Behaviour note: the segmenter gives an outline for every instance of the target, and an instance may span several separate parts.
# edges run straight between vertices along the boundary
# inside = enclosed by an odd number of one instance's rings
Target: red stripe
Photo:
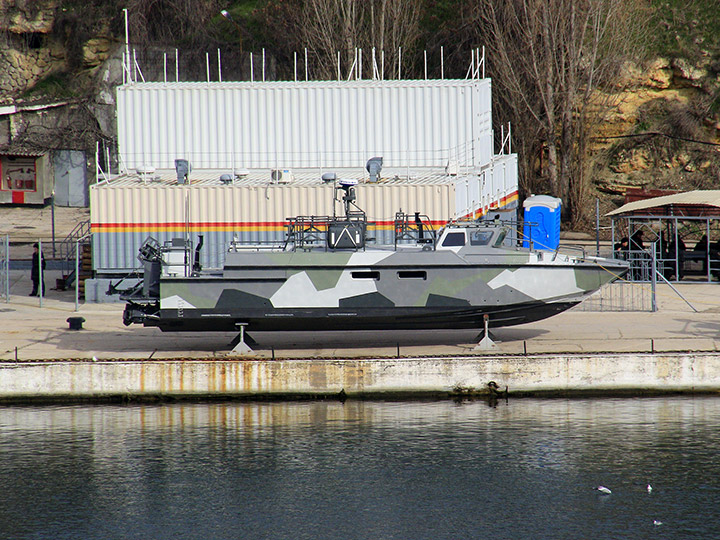
[[[216,221],[192,222],[187,224],[184,222],[128,222],[106,223],[93,223],[92,228],[97,231],[108,229],[126,228],[135,229],[162,228],[183,228],[187,225],[190,229],[198,229],[215,227],[232,228],[246,228],[250,227],[259,228],[284,228],[288,223],[286,219],[285,221],[258,221],[254,222],[236,221]],[[481,216],[491,209],[497,208],[496,204],[502,205],[513,198],[517,197],[517,192],[514,192],[494,202],[488,207],[479,208],[463,217],[470,217],[477,215]],[[394,220],[380,220],[372,222],[377,226],[386,227],[390,227],[394,226]],[[430,223],[434,226],[442,226],[447,222],[443,220],[431,220]],[[15,202],[15,195],[24,196],[23,192],[13,192],[13,202]]]

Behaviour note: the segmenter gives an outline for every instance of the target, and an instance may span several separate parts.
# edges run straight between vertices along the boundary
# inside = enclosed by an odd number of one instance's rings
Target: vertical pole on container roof
[[[304,48],[305,68],[305,78],[306,82],[307,82],[309,78],[308,67],[308,53],[307,48]]]
[[[265,48],[263,48],[262,51],[262,80],[264,83],[266,79],[265,76]]]
[[[163,53],[163,69],[164,79],[164,83],[167,83],[167,53]]]
[[[175,50],[175,69],[176,83],[179,82],[179,55],[177,47]]]
[[[124,14],[125,30],[125,57],[126,61],[124,67],[124,74],[123,76],[124,82],[128,82],[127,78],[131,80],[130,76],[130,61],[129,38],[129,31],[128,12],[127,8],[123,9]],[[126,73],[128,77],[125,77]]]
[[[398,49],[398,80],[402,79],[401,78],[401,67],[402,51],[400,46]]]
[[[221,53],[220,48],[217,49],[218,65],[218,81],[222,83],[222,79],[221,60]]]
[[[293,54],[294,58],[294,81],[297,82],[297,54],[296,50]]]
[[[254,71],[253,54],[254,53],[250,52],[250,74],[251,82],[254,82]]]
[[[482,49],[482,77],[484,80],[485,76],[485,46],[483,46]]]
[[[337,51],[337,80],[340,81],[341,79],[341,58],[340,51]]]
[[[444,80],[444,47],[442,46],[440,47],[441,63],[441,80]]]
[[[206,52],[206,79],[209,84],[210,82],[210,71],[209,58],[209,54],[210,53]]]
[[[100,174],[99,153],[99,141],[96,141],[95,165],[95,174],[96,182],[99,182]]]
[[[137,81],[137,66],[136,51],[137,50],[133,49],[132,62],[132,72],[131,81],[134,83],[138,82]]]
[[[381,80],[384,80],[384,69],[385,57],[384,48],[381,52]]]
[[[358,48],[358,65],[357,78],[358,80],[362,80],[362,48]]]
[[[426,81],[428,77],[427,74],[427,50],[424,50],[424,78]]]

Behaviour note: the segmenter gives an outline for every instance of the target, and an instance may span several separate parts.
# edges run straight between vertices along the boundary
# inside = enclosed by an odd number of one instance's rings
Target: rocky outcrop
[[[593,153],[595,157],[592,177],[599,192],[622,193],[628,187],[642,187],[666,189],[699,189],[717,186],[717,180],[720,169],[715,163],[720,140],[720,115],[711,104],[720,91],[720,81],[708,54],[694,64],[683,58],[657,58],[642,66],[630,65],[626,67],[622,91],[604,97],[611,105],[607,115],[594,132]]]
[[[58,15],[64,13],[60,0],[0,0],[0,27],[7,30],[0,35],[0,101],[7,101],[26,92],[48,77],[68,70],[68,60],[67,39],[54,30]],[[99,66],[108,59],[117,46],[116,41],[109,34],[92,37],[82,44],[81,70],[90,70]]]

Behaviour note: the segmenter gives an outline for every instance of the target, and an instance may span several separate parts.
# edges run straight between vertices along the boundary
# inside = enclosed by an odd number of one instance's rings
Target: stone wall
[[[68,67],[68,55],[61,37],[53,31],[57,15],[62,9],[60,0],[0,0],[0,29],[4,30],[0,35],[0,102],[8,102],[25,92],[50,75],[66,71]],[[106,32],[105,35],[95,36],[85,41],[82,47],[82,69],[91,71],[102,65],[111,55],[118,46],[117,41]]]

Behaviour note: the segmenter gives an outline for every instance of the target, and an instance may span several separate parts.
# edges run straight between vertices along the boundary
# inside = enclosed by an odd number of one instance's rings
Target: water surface
[[[105,538],[457,539],[720,538],[720,430],[720,398],[680,398],[563,400],[512,399],[490,406],[485,402],[312,402],[191,404],[124,406],[16,407],[0,408],[0,538]],[[612,495],[600,495],[594,488],[601,484],[612,488]]]

